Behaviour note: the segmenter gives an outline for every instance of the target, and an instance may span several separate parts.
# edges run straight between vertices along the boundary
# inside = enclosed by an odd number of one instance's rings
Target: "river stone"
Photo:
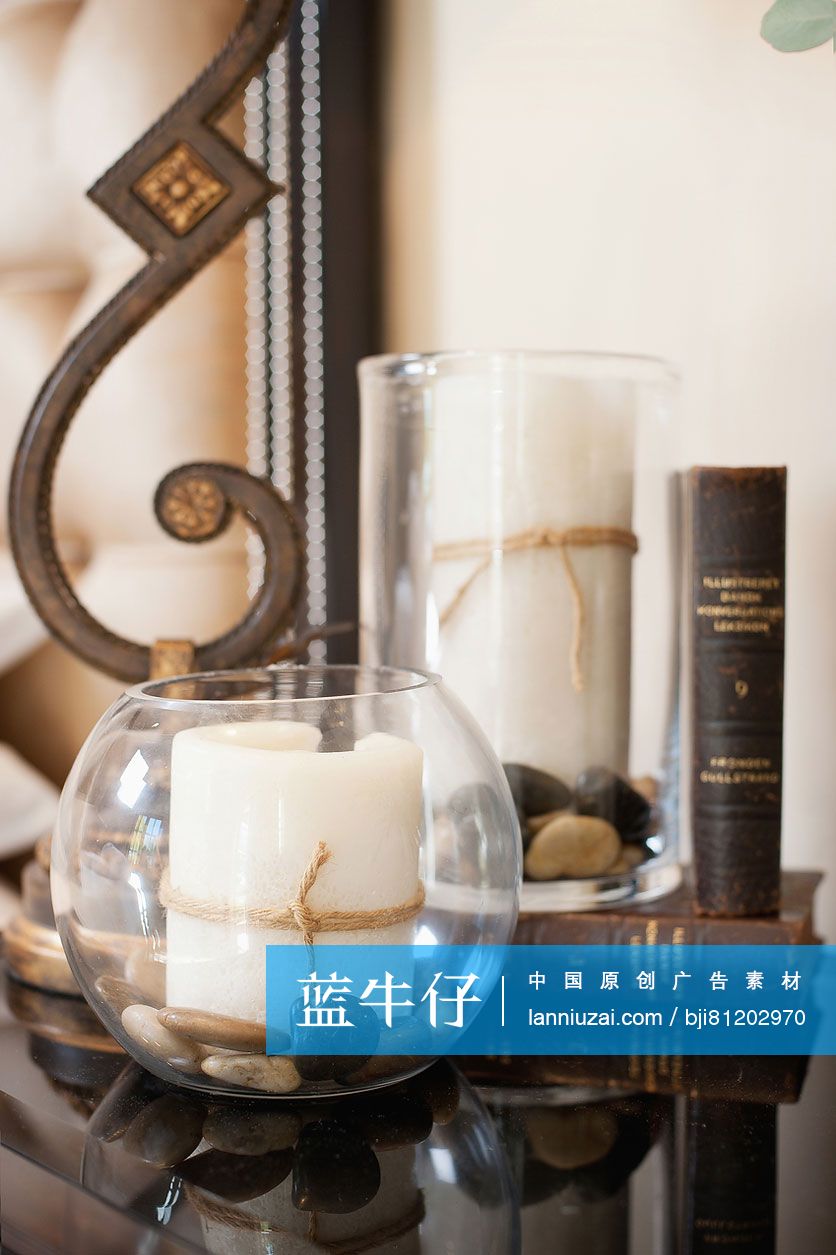
[[[526,818],[564,809],[571,804],[571,791],[562,780],[543,771],[523,764],[505,763],[503,767],[518,811]]]
[[[294,1206],[301,1211],[340,1214],[353,1212],[367,1205],[376,1195],[380,1186],[380,1168],[376,1157],[365,1138],[350,1126],[335,1119],[327,1118],[305,1125],[294,1150],[292,1200]]]
[[[327,1082],[345,1082],[345,1078],[358,1072],[369,1062],[369,1056],[325,1055],[294,1055],[294,1061],[301,1077],[306,1081],[317,1084]]]
[[[552,821],[535,836],[525,858],[525,873],[530,879],[542,881],[565,877],[586,877],[603,873],[615,862],[621,851],[619,836],[613,825],[600,818],[565,814]]]
[[[423,1072],[412,1082],[429,1104],[432,1112],[434,1122],[441,1125],[449,1124],[454,1118],[458,1110],[460,1101],[460,1088],[456,1072],[446,1060],[440,1060]]]
[[[340,1083],[349,1086],[359,1086],[382,1078],[409,1073],[433,1056],[434,1046],[433,1035],[428,1023],[411,1016],[401,1016],[393,1020],[392,1029],[385,1029],[381,1048],[385,1046],[403,1052],[396,1055],[375,1054],[357,1070],[338,1077]]]
[[[304,1008],[301,1000],[294,1004],[292,1011],[293,1030],[292,1047],[298,1072],[306,1080],[316,1082],[337,1080],[356,1072],[367,1062],[377,1046],[380,1034],[380,1023],[374,1009],[351,995],[344,995],[342,1004],[351,1027],[306,1027],[300,1023]],[[350,1054],[345,1052],[346,1046],[357,1052]],[[345,1053],[333,1053],[339,1046]]]
[[[172,1032],[159,1023],[155,1008],[141,1004],[125,1007],[120,1018],[125,1031],[144,1049],[155,1058],[168,1064],[176,1070],[187,1073],[197,1073],[200,1069],[201,1049],[194,1041]]]
[[[448,802],[448,814],[455,827],[459,843],[458,857],[477,862],[483,842],[510,835],[510,814],[507,806],[495,788],[486,782],[477,782],[461,786],[452,794]],[[525,816],[517,805],[517,815],[525,842],[526,837]]]
[[[484,781],[479,781],[460,786],[449,798],[447,809],[451,818],[458,828],[482,816],[490,826],[500,822],[506,810],[498,793],[491,785]]]
[[[128,982],[137,988],[145,999],[155,1007],[164,1006],[166,999],[166,969],[164,961],[149,957],[144,945],[128,956],[125,966],[125,977]]]
[[[526,1114],[527,1135],[534,1155],[541,1161],[551,1167],[563,1170],[573,1170],[598,1162],[612,1150],[618,1136],[618,1121],[612,1111],[599,1107],[589,1106],[576,1108],[530,1108]]]
[[[533,816],[529,817],[527,824],[532,836],[535,835],[545,827],[553,820],[571,812],[566,809],[549,811],[543,815]]]
[[[525,1208],[550,1199],[558,1195],[565,1186],[565,1177],[555,1169],[550,1167],[535,1157],[527,1156],[524,1161],[522,1172],[521,1205]]]
[[[201,1067],[206,1075],[221,1082],[278,1094],[295,1092],[300,1087],[301,1078],[293,1060],[284,1056],[270,1056],[255,1054],[223,1054],[217,1053],[204,1058]]]
[[[551,1167],[535,1156],[527,1154],[522,1164],[522,1187],[520,1200],[522,1207],[531,1207],[548,1199],[555,1199],[566,1187],[566,1174]]]
[[[133,1065],[125,1068],[110,1088],[96,1111],[90,1126],[90,1134],[98,1141],[112,1142],[121,1139],[127,1129],[144,1108],[161,1096],[171,1093],[181,1093],[197,1101],[193,1094],[175,1089],[138,1065]]]
[[[659,791],[659,785],[657,779],[651,776],[641,776],[643,777],[631,778],[630,783],[631,787],[645,798],[652,806],[658,801]]]
[[[172,1166],[191,1155],[201,1141],[205,1109],[201,1104],[178,1094],[166,1094],[147,1104],[123,1134],[122,1145],[130,1154],[158,1167]]]
[[[177,1167],[177,1174],[185,1181],[231,1203],[242,1203],[258,1198],[276,1188],[289,1174],[293,1161],[292,1153],[289,1149],[275,1151],[255,1157],[227,1153],[213,1148],[187,1159]]]
[[[645,846],[638,844],[630,844],[623,847],[621,853],[615,863],[607,870],[608,874],[626,873],[633,870],[647,859],[648,855]]]
[[[120,1016],[127,1007],[133,1005],[141,1005],[143,994],[136,987],[117,977],[109,975],[102,975],[97,978],[95,982],[96,991],[110,1009]]]
[[[266,1029],[264,1024],[201,1011],[196,1009],[164,1007],[157,1014],[158,1021],[165,1027],[207,1046],[219,1047],[237,1052],[264,1053],[266,1048]],[[285,1037],[285,1045],[289,1045],[289,1038]]]
[[[611,822],[625,842],[642,840],[647,834],[651,819],[652,809],[647,799],[614,772],[602,767],[596,767],[587,770],[578,777],[575,796],[575,808],[579,814],[597,817]]]
[[[423,1056],[391,1055],[374,1055],[356,1071],[337,1078],[339,1083],[349,1088],[367,1086],[374,1082],[384,1079],[400,1077],[427,1062]]]
[[[429,1105],[419,1094],[405,1093],[382,1094],[375,1099],[359,1104],[350,1114],[353,1123],[360,1128],[371,1146],[377,1151],[418,1144],[431,1135],[434,1121]]]
[[[301,1130],[302,1120],[298,1114],[288,1111],[266,1111],[259,1108],[244,1108],[238,1103],[235,1107],[219,1107],[211,1111],[203,1126],[203,1136],[208,1143],[218,1150],[235,1155],[258,1156],[274,1151],[291,1149],[295,1143]]]
[[[70,923],[70,937],[73,948],[77,949],[89,967],[101,975],[110,975],[124,977],[126,963],[130,957],[141,951],[143,955],[148,953],[148,944],[145,939],[132,934],[122,934],[105,931],[87,929],[74,923]]]

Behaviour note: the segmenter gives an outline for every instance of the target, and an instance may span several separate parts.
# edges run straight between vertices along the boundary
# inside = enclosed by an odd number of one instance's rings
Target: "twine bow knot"
[[[302,876],[296,895],[288,904],[288,909],[292,916],[305,944],[311,946],[320,918],[317,912],[307,904],[307,897],[317,878],[320,868],[333,856],[324,841],[319,841]]]
[[[301,933],[304,944],[311,947],[315,933],[382,929],[412,919],[421,911],[425,898],[424,884],[419,881],[417,890],[410,899],[394,905],[371,909],[314,909],[307,900],[322,867],[332,858],[332,852],[324,841],[319,840],[300,879],[296,893],[283,908],[249,906],[199,899],[171,887],[168,870],[164,873],[160,889],[160,901],[166,909],[201,919],[219,923],[239,923],[244,921],[254,927],[275,930],[293,930]]]

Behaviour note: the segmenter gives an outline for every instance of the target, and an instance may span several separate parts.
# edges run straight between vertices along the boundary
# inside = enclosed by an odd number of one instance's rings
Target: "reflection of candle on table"
[[[267,1251],[281,1251],[282,1255],[311,1255],[316,1251],[341,1249],[373,1252],[377,1255],[417,1255],[423,1249],[419,1227],[424,1211],[416,1209],[421,1197],[415,1179],[415,1147],[392,1148],[379,1155],[380,1186],[372,1200],[357,1210],[339,1214],[316,1211],[316,1240],[311,1239],[311,1212],[298,1210],[292,1203],[292,1181],[290,1177],[270,1192],[249,1202],[225,1205],[221,1211],[204,1196],[192,1194],[191,1199],[201,1218],[206,1249],[217,1255],[263,1255]]]
[[[375,910],[400,905],[413,898],[418,888],[419,833],[422,814],[422,751],[410,741],[377,733],[360,740],[351,752],[318,752],[319,730],[301,723],[241,722],[186,730],[174,736],[172,748],[169,880],[171,891],[230,911],[224,922],[181,913],[172,906],[167,911],[167,1003],[259,1021],[265,1020],[265,945],[301,941],[298,932],[249,926],[245,911],[257,908],[283,909],[297,894],[299,882],[319,841],[326,841],[333,857],[320,869],[307,901],[314,910]],[[412,938],[412,922],[384,928],[322,934],[316,942],[358,944],[406,942]]]
[[[548,770],[569,782],[586,767],[604,764],[623,774],[627,769],[630,708],[631,547],[636,387],[623,381],[559,377],[506,366],[502,371],[443,377],[434,382],[432,537],[437,556],[433,570],[433,590],[439,615],[450,612],[440,627],[436,651],[428,659],[484,727],[500,757]],[[536,534],[592,527],[623,532],[622,542],[569,546],[568,555],[582,600],[583,622],[578,635],[583,691],[573,683],[574,606],[571,583],[558,547],[537,547]],[[459,598],[458,594],[484,558],[438,556],[470,540],[494,547],[485,566]],[[514,536],[522,541],[512,553],[501,549]]]

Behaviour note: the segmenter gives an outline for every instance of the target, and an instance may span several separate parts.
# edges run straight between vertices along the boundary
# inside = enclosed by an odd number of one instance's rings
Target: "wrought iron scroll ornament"
[[[260,212],[279,188],[213,126],[262,66],[286,29],[294,0],[249,0],[241,21],[225,47],[185,93],[90,189],[88,196],[146,251],[149,261],[71,343],[44,384],[23,431],[11,476],[9,529],[15,561],[30,600],[52,634],[86,662],[123,680],[138,681],[150,674],[153,649],[108,631],[79,603],[58,557],[51,515],[52,486],[59,454],[73,417],[99,374],[140,328],[237,235],[249,218]],[[264,582],[243,619],[226,633],[195,648],[195,669],[223,669],[277,657],[276,640],[289,627],[301,594],[304,562],[302,544],[293,513],[273,486],[240,469],[219,463],[184,465],[167,474],[157,489],[154,505],[159,524],[173,537],[196,544],[221,534],[235,509],[242,511],[264,541]]]

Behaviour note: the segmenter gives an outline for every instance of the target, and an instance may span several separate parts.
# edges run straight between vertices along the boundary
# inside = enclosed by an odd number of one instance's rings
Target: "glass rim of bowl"
[[[640,383],[681,382],[681,370],[675,363],[658,355],[625,353],[613,351],[559,349],[513,349],[493,348],[483,349],[466,348],[431,351],[377,354],[359,360],[357,370],[360,377],[404,378],[412,375],[419,377],[436,375],[438,368],[471,365],[475,368],[542,367],[552,366],[563,369],[565,374],[580,378],[623,378]]]
[[[139,701],[151,703],[165,709],[188,709],[198,705],[224,707],[233,704],[277,707],[316,703],[359,700],[384,697],[438,687],[443,682],[439,674],[414,668],[359,664],[297,663],[286,662],[263,667],[198,672],[146,681],[126,688],[123,696]],[[246,685],[263,684],[280,676],[297,675],[334,677],[339,676],[366,676],[377,682],[358,690],[349,690],[347,683],[340,692],[282,694],[266,696],[257,692],[247,692]],[[210,684],[216,688],[229,685],[229,696],[200,696],[199,687]]]

